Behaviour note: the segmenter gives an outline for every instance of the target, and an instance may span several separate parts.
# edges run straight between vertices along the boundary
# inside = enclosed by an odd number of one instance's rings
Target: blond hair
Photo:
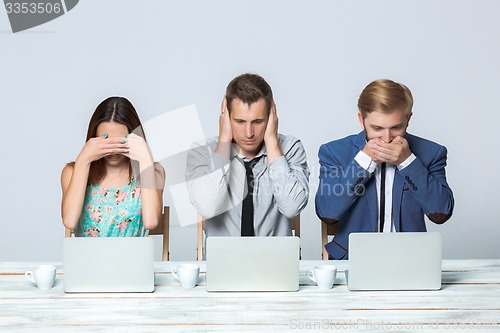
[[[367,114],[376,111],[386,113],[391,113],[397,111],[401,112],[407,116],[410,116],[413,104],[413,98],[410,90],[405,85],[386,79],[379,79],[381,80],[376,80],[367,85],[360,95],[358,102],[358,108],[364,119]]]

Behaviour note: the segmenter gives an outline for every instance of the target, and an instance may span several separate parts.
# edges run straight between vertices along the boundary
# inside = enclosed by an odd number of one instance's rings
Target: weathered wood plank
[[[438,291],[417,291],[351,292],[346,288],[344,271],[347,267],[347,262],[334,262],[339,268],[337,283],[333,289],[325,291],[319,289],[304,275],[306,270],[323,261],[301,261],[300,290],[295,292],[210,293],[205,290],[204,272],[200,275],[199,285],[191,290],[183,290],[169,272],[177,262],[155,262],[155,293],[83,294],[64,294],[62,283],[62,266],[57,262],[58,275],[53,289],[46,291],[40,291],[24,277],[24,271],[33,268],[33,263],[0,263],[0,331],[9,330],[32,332],[104,331],[139,332],[210,330],[235,331],[257,330],[263,331],[327,329],[339,331],[365,330],[374,331],[409,331],[458,332],[480,327],[484,332],[500,330],[500,265],[498,260],[443,261],[443,289]],[[202,273],[206,269],[202,263]]]

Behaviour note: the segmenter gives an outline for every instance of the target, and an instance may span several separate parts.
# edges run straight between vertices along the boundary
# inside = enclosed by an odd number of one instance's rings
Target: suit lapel
[[[392,207],[392,212],[394,224],[395,228],[397,232],[401,232],[401,210],[402,196],[404,188],[405,183],[403,178],[396,167],[392,195],[392,200],[393,198]],[[405,138],[408,142],[410,151],[413,144],[411,134],[405,133]]]
[[[401,223],[400,219],[401,215],[400,213],[401,209],[402,193],[403,193],[404,181],[398,170],[396,168],[393,186],[392,193],[392,215],[394,223],[394,226],[397,232],[401,232]]]

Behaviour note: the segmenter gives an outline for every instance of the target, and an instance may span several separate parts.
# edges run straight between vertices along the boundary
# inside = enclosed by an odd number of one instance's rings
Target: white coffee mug
[[[56,267],[52,265],[38,265],[31,271],[26,271],[25,275],[27,279],[36,284],[37,287],[42,290],[46,290],[51,289],[54,283],[56,274]]]
[[[318,287],[321,289],[331,289],[335,281],[336,274],[337,268],[333,265],[321,265],[313,267],[315,268],[311,269],[306,272],[307,276],[313,281],[317,283]]]
[[[196,284],[199,274],[200,267],[196,264],[181,264],[171,270],[174,277],[178,280],[183,288],[190,289],[194,288]]]

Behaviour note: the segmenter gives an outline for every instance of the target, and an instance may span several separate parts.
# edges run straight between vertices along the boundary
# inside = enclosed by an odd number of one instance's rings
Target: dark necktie
[[[380,208],[379,213],[380,223],[380,227],[379,232],[383,232],[384,225],[385,211],[385,188],[386,168],[386,164],[384,161],[381,165],[381,173],[380,194]]]
[[[241,235],[242,236],[255,236],[253,220],[254,220],[253,194],[253,188],[254,178],[252,170],[256,163],[258,162],[259,158],[256,158],[248,162],[244,162],[246,173],[246,178],[248,191],[247,195],[244,199],[242,205]]]

